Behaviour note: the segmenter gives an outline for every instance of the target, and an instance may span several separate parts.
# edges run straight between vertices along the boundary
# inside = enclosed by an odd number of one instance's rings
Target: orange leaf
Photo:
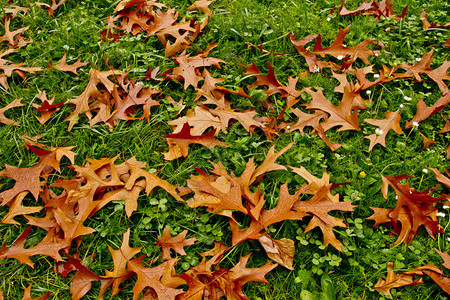
[[[385,281],[381,277],[374,287],[378,292],[382,292],[385,296],[389,296],[392,300],[392,296],[390,292],[391,289],[394,288],[410,285],[415,285],[423,283],[422,278],[418,280],[414,280],[414,275],[422,275],[416,272],[402,273],[398,274],[393,272],[393,263],[389,262],[387,265],[387,269],[388,273]]]
[[[182,129],[179,133],[175,134],[170,134],[165,137],[167,141],[169,146],[169,150],[167,153],[163,153],[166,160],[173,160],[178,158],[182,156],[185,157],[187,156],[189,150],[188,146],[193,143],[202,145],[210,148],[214,148],[216,146],[226,146],[229,144],[222,142],[218,141],[214,139],[215,129],[203,135],[198,136],[196,135],[191,135],[189,123],[185,123]]]
[[[83,62],[85,63],[81,62],[81,59],[78,59],[74,64],[70,65],[69,66],[66,62],[66,54],[64,51],[64,54],[60,61],[55,65],[53,67],[61,71],[68,71],[73,73],[76,75],[78,75],[77,70],[77,68],[87,65],[89,63]],[[50,60],[50,64],[51,66],[51,62]]]
[[[377,119],[364,119],[364,121],[370,124],[379,127],[375,130],[375,134],[370,135],[365,137],[370,140],[369,153],[376,144],[380,144],[385,148],[385,139],[388,133],[392,129],[398,134],[402,134],[403,132],[399,124],[401,117],[398,111],[394,112],[385,112],[386,118],[381,120]]]
[[[171,237],[170,231],[170,227],[166,227],[163,232],[163,235],[158,239],[157,246],[161,246],[163,252],[162,255],[163,260],[168,260],[172,259],[170,253],[170,249],[174,250],[174,251],[183,256],[187,254],[184,252],[184,247],[195,244],[196,238],[185,239],[186,233],[187,235],[187,230],[185,230],[179,234],[175,237]]]
[[[22,300],[45,300],[52,294],[49,292],[45,293],[44,295],[38,298],[31,298],[31,290],[32,284],[30,284],[25,290],[23,295]],[[1,296],[0,298],[1,300]]]

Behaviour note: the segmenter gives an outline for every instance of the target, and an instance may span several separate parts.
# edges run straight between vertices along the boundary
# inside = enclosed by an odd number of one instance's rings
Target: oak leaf
[[[433,57],[434,49],[422,55],[424,56],[416,63],[412,65],[408,63],[405,63],[398,66],[398,67],[406,71],[402,73],[397,72],[393,74],[396,78],[414,78],[415,81],[420,82],[423,80],[420,74],[425,74],[429,76],[438,86],[442,92],[443,96],[449,93],[449,89],[443,80],[450,80],[450,76],[447,75],[447,71],[450,67],[450,61],[445,61],[442,65],[435,69],[431,69],[431,64]]]
[[[0,43],[4,42],[2,41],[7,41],[8,43],[9,48],[14,48],[14,49],[23,47],[32,42],[32,40],[26,41],[25,42],[23,34],[29,27],[29,26],[17,29],[18,30],[10,31],[10,28],[9,30],[11,20],[14,16],[9,16],[5,18],[4,29],[5,27],[5,34],[2,36],[0,36]]]
[[[93,118],[90,105],[91,98],[100,97],[107,97],[107,95],[102,94],[97,87],[98,84],[103,84],[107,91],[111,94],[113,91],[116,84],[109,80],[108,77],[112,75],[117,76],[123,73],[117,70],[99,71],[91,68],[89,72],[89,76],[90,78],[87,86],[85,90],[81,95],[74,99],[68,101],[70,104],[75,106],[74,111],[64,120],[69,122],[69,127],[68,129],[70,132],[74,125],[78,123],[79,114],[83,114],[87,116],[90,121]]]
[[[450,27],[450,22],[447,23],[443,25],[437,25],[437,22],[435,22],[432,24],[430,24],[428,20],[426,11],[423,10],[420,14],[420,18],[422,19],[423,27],[424,30],[432,28],[443,28]]]
[[[31,8],[27,7],[22,7],[14,5],[9,6],[11,7],[4,7],[4,13],[6,14],[10,14],[13,16],[11,17],[16,17],[20,11],[21,12],[25,13]]]
[[[50,15],[53,17],[54,17],[54,11],[66,1],[67,0],[60,0],[59,3],[56,3],[56,0],[51,0],[52,3],[50,5],[46,3],[39,2],[35,2],[35,4],[39,6],[46,7],[49,14]]]
[[[417,106],[416,113],[412,120],[407,122],[405,128],[408,129],[412,127],[415,122],[419,123],[427,118],[443,109],[446,105],[450,103],[450,93],[444,95],[435,102],[431,107],[427,106],[423,100],[421,99],[417,102]]]
[[[185,230],[179,234],[175,237],[171,237],[170,231],[170,227],[165,227],[161,238],[158,238],[157,246],[161,246],[162,250],[162,258],[166,261],[172,259],[170,253],[170,249],[174,250],[174,251],[183,256],[187,254],[184,252],[184,247],[194,244],[197,239],[195,238],[186,239],[187,230]]]
[[[30,284],[25,290],[23,295],[22,300],[45,300],[52,294],[49,292],[45,293],[45,294],[38,298],[31,298],[31,290],[32,284]]]
[[[222,142],[218,141],[214,139],[215,129],[203,135],[197,136],[190,133],[191,129],[190,128],[189,123],[185,123],[182,129],[179,133],[175,134],[170,134],[165,137],[167,141],[169,146],[169,150],[167,153],[163,153],[165,160],[173,160],[178,158],[182,156],[185,157],[187,156],[189,149],[189,145],[194,143],[196,144],[200,144],[207,147],[212,148],[216,146],[226,146],[229,144]]]
[[[72,300],[79,300],[91,290],[93,281],[100,281],[101,284],[100,289],[100,297],[104,293],[107,287],[112,284],[113,278],[103,278],[91,271],[85,266],[83,265],[81,260],[77,258],[69,256],[70,255],[66,254],[67,260],[68,261],[60,263],[57,267],[57,271],[64,276],[67,276],[68,273],[73,270],[76,270],[76,274],[72,278],[72,283],[70,289],[72,296]]]
[[[204,78],[200,74],[198,68],[203,67],[211,66],[212,65],[220,69],[221,69],[220,63],[227,63],[221,59],[210,57],[206,57],[205,53],[201,53],[195,56],[191,56],[184,51],[177,57],[175,61],[179,66],[173,69],[173,74],[181,76],[184,80],[184,89],[187,89],[191,84],[194,88],[198,87],[198,83]]]
[[[320,123],[325,131],[326,131],[336,126],[342,126],[337,131],[352,130],[359,130],[358,116],[357,115],[358,109],[353,107],[352,99],[344,98],[338,106],[336,106],[329,102],[323,94],[321,88],[316,92],[310,89],[311,88],[306,88],[305,91],[312,96],[313,100],[310,102],[303,105],[309,109],[319,109],[329,114],[330,115],[324,122]]]
[[[217,266],[224,253],[228,249],[222,244],[216,243],[214,249],[201,254],[204,257],[200,263],[183,274],[179,275],[188,285],[188,289],[186,293],[181,295],[180,299],[196,299],[200,300],[206,297],[213,299],[218,299],[222,297],[229,299],[237,299],[248,300],[249,298],[244,295],[242,291],[242,286],[248,282],[252,281],[268,283],[264,277],[269,272],[277,266],[277,264],[272,265],[268,263],[259,268],[247,268],[245,267],[251,254],[241,257],[239,263],[229,270],[222,268],[217,268],[213,272],[213,268]],[[209,260],[205,260],[207,256],[213,256]]]
[[[15,198],[9,205],[9,209],[8,213],[4,216],[1,222],[1,223],[10,224],[14,224],[18,225],[20,224],[16,221],[14,219],[15,216],[22,215],[32,214],[40,211],[44,207],[40,206],[35,207],[29,206],[24,206],[22,205],[22,201],[28,193],[29,192],[26,191],[19,193]]]
[[[348,10],[344,5],[344,0],[340,8],[336,11],[337,15],[346,16],[354,16],[362,14],[365,15],[375,15],[375,19],[379,20],[381,17],[390,18],[397,20],[403,19],[406,17],[406,13],[408,6],[405,7],[401,15],[395,15],[392,5],[392,0],[382,0],[378,5],[378,1],[371,0],[373,1],[366,1],[360,4],[358,8],[354,10]]]
[[[66,54],[64,51],[64,54],[60,61],[55,65],[52,67],[61,71],[68,71],[73,73],[76,75],[78,75],[77,70],[79,68],[88,64],[89,63],[83,62],[81,62],[81,59],[79,59],[74,63],[72,65],[68,65],[66,62]],[[52,66],[52,62],[50,60],[49,65],[49,69],[51,65]]]
[[[184,293],[184,291],[180,289],[171,288],[165,285],[161,281],[161,277],[163,276],[166,266],[168,263],[167,261],[156,267],[152,268],[147,268],[142,266],[142,262],[145,256],[145,255],[129,261],[127,269],[137,274],[137,281],[133,288],[133,300],[137,300],[142,291],[147,287],[150,287],[156,293],[157,299],[171,299],[175,300],[175,297],[179,295]]]
[[[367,48],[368,45],[373,44],[378,46],[383,47],[383,44],[374,40],[366,40],[355,46],[351,47],[344,46],[343,42],[351,26],[349,26],[344,29],[340,29],[338,34],[336,38],[333,42],[329,47],[323,48],[321,42],[321,35],[319,34],[316,40],[316,43],[314,47],[313,53],[319,55],[323,57],[327,54],[336,57],[349,55],[353,58],[360,58],[364,63],[369,64],[368,58],[373,55],[382,53],[378,50],[372,50]]]
[[[119,291],[119,285],[124,281],[134,276],[134,274],[127,269],[127,265],[128,261],[132,259],[134,255],[135,255],[141,251],[142,247],[135,248],[131,248],[129,245],[130,229],[129,229],[124,233],[121,247],[117,251],[108,245],[108,248],[111,254],[113,259],[114,267],[113,271],[109,271],[105,270],[105,274],[104,278],[113,278],[112,287],[112,296],[116,295]]]
[[[388,262],[387,267],[387,271],[388,273],[385,281],[381,277],[374,287],[376,291],[381,292],[386,296],[392,297],[390,290],[394,288],[411,285],[415,285],[423,283],[422,277],[418,280],[414,280],[414,275],[422,275],[422,272],[413,270],[414,271],[406,272],[398,274],[393,271],[394,264],[392,262]]]
[[[60,106],[64,105],[67,101],[61,101],[57,103],[54,104],[55,96],[51,99],[49,101],[44,90],[42,93],[39,89],[39,93],[36,97],[43,103],[40,105],[33,103],[33,107],[37,109],[37,111],[41,113],[41,116],[36,116],[37,120],[42,124],[46,123],[51,117],[53,113],[54,113],[60,110]]]
[[[400,122],[401,116],[398,111],[393,112],[385,112],[385,119],[364,119],[364,121],[368,123],[377,127],[374,134],[364,137],[370,140],[369,153],[376,144],[380,144],[385,148],[385,139],[387,135],[390,130],[394,130],[398,134],[402,134],[403,132],[399,122]]]
[[[23,63],[15,64],[8,60],[3,58],[3,57],[17,51],[14,49],[8,49],[0,52],[0,68],[3,72],[3,74],[0,74],[0,84],[8,91],[8,87],[6,79],[12,76],[12,72],[18,74],[22,79],[26,78],[25,72],[29,72],[31,73],[43,70],[39,67],[25,67]]]
[[[8,165],[5,165],[5,169],[0,172],[0,176],[11,178],[15,180],[15,184],[13,188],[0,193],[0,199],[2,199],[1,205],[6,205],[12,201],[18,194],[25,191],[29,191],[37,201],[41,186],[40,176],[44,177],[49,175],[49,170],[55,170],[59,172],[60,168],[59,164],[63,156],[68,156],[69,159],[73,159],[74,153],[69,150],[74,147],[64,147],[50,148],[50,150],[40,149],[33,146],[27,147],[35,154],[39,156],[40,160],[36,165],[28,168],[20,168]]]
[[[19,124],[13,120],[12,120],[8,118],[4,115],[6,111],[12,108],[24,106],[25,105],[21,103],[22,98],[18,98],[20,99],[15,99],[7,105],[1,108],[0,111],[0,123],[2,123],[8,125],[12,125],[19,126]]]
[[[45,255],[53,258],[58,262],[63,260],[58,251],[66,248],[70,246],[70,241],[66,239],[61,239],[56,235],[54,230],[47,232],[47,234],[38,244],[33,247],[29,248],[25,248],[25,243],[28,235],[32,229],[32,227],[29,227],[21,234],[11,247],[7,248],[5,242],[0,249],[0,259],[11,258],[18,259],[20,263],[29,265],[30,267],[34,267],[34,263],[30,260],[30,256],[37,255]]]
[[[420,226],[424,226],[430,236],[434,238],[434,233],[443,233],[436,216],[437,210],[433,204],[441,201],[443,198],[434,198],[428,194],[429,189],[419,192],[409,187],[409,181],[405,184],[400,184],[399,182],[410,177],[409,175],[401,175],[393,177],[382,175],[383,186],[382,187],[382,194],[387,200],[388,187],[391,186],[394,190],[397,196],[397,203],[395,208],[391,209],[377,208],[373,208],[374,214],[367,219],[376,221],[374,227],[385,222],[389,226],[393,226],[393,232],[390,234],[399,234],[395,244],[403,243],[411,244],[413,236],[417,234]]]

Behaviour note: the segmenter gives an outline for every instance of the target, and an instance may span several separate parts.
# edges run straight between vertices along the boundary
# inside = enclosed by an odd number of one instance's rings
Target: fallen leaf
[[[152,268],[147,268],[142,266],[142,262],[145,256],[144,255],[140,257],[129,261],[127,269],[137,274],[137,281],[133,288],[133,300],[137,300],[142,291],[147,287],[151,287],[156,294],[157,299],[161,299],[174,300],[177,295],[184,294],[184,291],[180,289],[171,288],[165,285],[161,281],[161,277],[162,277],[166,267],[167,261],[156,267]]]
[[[188,146],[193,143],[202,145],[210,148],[214,148],[216,146],[226,146],[229,144],[222,142],[218,141],[214,139],[215,129],[203,135],[198,136],[194,135],[191,135],[190,131],[191,131],[189,123],[184,123],[183,127],[179,133],[175,134],[170,134],[165,137],[167,141],[169,146],[169,150],[167,153],[163,153],[165,160],[173,160],[178,158],[182,156],[185,157],[188,155],[189,148]]]
[[[401,115],[400,115],[398,110],[394,112],[385,112],[385,119],[364,119],[364,121],[372,125],[377,126],[374,134],[364,137],[370,140],[369,153],[377,143],[385,147],[385,140],[387,135],[390,130],[394,130],[398,134],[402,134],[403,132],[400,126]]]
[[[196,238],[184,239],[187,233],[187,229],[183,231],[175,237],[171,237],[170,231],[170,227],[166,227],[163,232],[161,238],[158,238],[156,245],[162,247],[162,257],[164,261],[172,259],[170,253],[170,249],[174,250],[174,251],[183,256],[187,254],[184,252],[184,247],[195,244]]]
[[[392,300],[392,296],[390,292],[390,289],[404,286],[422,284],[423,282],[422,277],[418,280],[414,280],[414,275],[421,275],[420,273],[412,271],[413,272],[407,272],[398,274],[393,272],[393,263],[388,261],[387,268],[388,273],[385,281],[381,277],[374,287],[374,289],[381,293],[382,293],[386,296],[389,296]]]
[[[20,125],[16,122],[8,118],[4,115],[6,111],[7,110],[12,108],[24,106],[25,105],[21,103],[22,98],[18,98],[20,99],[15,99],[7,105],[6,106],[1,108],[0,111],[0,123],[2,123],[8,125],[13,125],[18,126]]]
[[[78,76],[77,69],[80,67],[87,65],[89,63],[83,62],[81,62],[81,59],[78,59],[74,64],[70,65],[69,66],[66,62],[66,54],[64,51],[64,54],[60,61],[55,65],[52,67],[62,71],[68,71],[73,73]],[[49,67],[52,66],[51,60],[49,63]]]

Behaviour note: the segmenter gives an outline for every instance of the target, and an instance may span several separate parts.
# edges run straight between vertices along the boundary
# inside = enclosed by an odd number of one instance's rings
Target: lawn
[[[2,0],[0,30],[0,237],[0,299],[185,299],[447,299],[450,288],[450,239],[447,235],[450,220],[450,108],[450,3],[443,1],[404,0],[371,2],[328,0],[319,1],[197,0],[134,0],[52,1]]]

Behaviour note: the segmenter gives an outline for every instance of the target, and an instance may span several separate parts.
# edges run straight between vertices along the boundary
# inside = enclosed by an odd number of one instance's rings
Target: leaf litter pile
[[[326,170],[319,179],[302,166],[276,163],[279,158],[296,147],[292,142],[277,150],[272,145],[260,164],[252,156],[246,159],[243,171],[236,174],[220,162],[210,162],[212,169],[196,168],[184,186],[176,186],[152,172],[146,162],[129,157],[117,164],[120,152],[115,157],[89,158],[80,165],[75,164],[76,146],[48,146],[39,141],[40,136],[20,136],[28,151],[40,159],[28,169],[5,164],[0,176],[6,179],[1,187],[0,203],[6,209],[1,221],[3,227],[25,226],[21,234],[12,243],[4,241],[0,250],[0,259],[34,268],[33,255],[49,256],[59,277],[71,277],[71,299],[80,299],[91,291],[94,282],[100,282],[97,297],[119,295],[132,284],[132,299],[248,299],[242,289],[247,282],[267,282],[265,275],[283,268],[295,270],[295,255],[301,245],[292,239],[281,237],[268,228],[291,220],[305,225],[303,234],[312,231],[320,233],[324,247],[342,254],[346,249],[336,229],[348,227],[347,212],[357,213],[358,204],[344,199],[334,190],[350,182],[332,183]],[[317,134],[332,153],[346,146],[330,139],[351,130],[368,140],[363,150],[367,152],[384,147],[388,136],[409,134],[432,116],[441,118],[441,128],[434,139],[450,131],[448,108],[450,97],[448,85],[450,61],[431,67],[436,50],[423,53],[421,58],[412,63],[402,63],[375,68],[372,63],[386,46],[380,41],[366,40],[356,45],[345,45],[344,40],[353,27],[342,28],[329,46],[323,46],[321,33],[304,36],[293,33],[284,38],[294,47],[305,66],[304,72],[297,77],[289,77],[286,84],[275,76],[274,65],[268,62],[267,73],[254,64],[241,66],[251,84],[227,88],[223,84],[227,79],[218,75],[228,62],[213,56],[219,45],[212,43],[197,53],[189,51],[214,17],[215,1],[198,0],[187,9],[196,18],[186,19],[181,12],[155,1],[125,0],[118,3],[100,34],[102,43],[115,43],[129,35],[155,36],[164,49],[164,55],[176,64],[173,68],[148,70],[144,79],[133,78],[128,70],[117,70],[106,61],[107,69],[98,70],[79,60],[68,65],[66,52],[59,62],[49,62],[48,66],[34,67],[12,59],[34,41],[26,35],[28,28],[11,29],[13,22],[29,12],[30,7],[20,7],[10,3],[3,8],[4,35],[0,37],[0,82],[4,92],[10,89],[9,82],[21,80],[24,85],[28,76],[52,69],[77,75],[80,67],[89,67],[88,81],[78,97],[56,102],[40,89],[33,104],[27,107],[42,125],[55,121],[53,115],[64,110],[68,131],[76,130],[78,124],[87,122],[90,128],[103,123],[112,134],[119,123],[137,120],[150,121],[152,107],[167,105],[178,112],[175,118],[166,123],[174,130],[166,136],[167,152],[161,153],[166,161],[182,160],[188,157],[191,143],[209,148],[228,147],[228,143],[219,140],[236,124],[252,135],[261,134],[269,144],[278,140],[282,134],[298,132],[303,136]],[[84,237],[97,231],[84,223],[111,202],[124,201],[124,213],[128,219],[137,211],[143,194],[149,196],[155,189],[167,192],[169,199],[191,208],[205,207],[206,211],[229,224],[231,239],[227,245],[218,239],[206,252],[200,253],[201,262],[181,272],[177,265],[179,258],[186,255],[185,248],[200,243],[185,230],[173,237],[169,226],[165,227],[155,246],[160,247],[160,258],[151,260],[140,247],[130,247],[131,227],[125,232],[120,246],[108,248],[112,261],[111,268],[104,268],[104,275],[92,272],[82,258],[91,254],[78,252]],[[436,217],[440,207],[450,205],[450,195],[434,193],[436,186],[420,191],[410,186],[408,173],[390,177],[378,172],[382,184],[379,191],[385,199],[396,197],[394,208],[371,207],[373,214],[367,218],[374,227],[383,224],[390,227],[395,238],[394,245],[410,245],[423,228],[431,238],[446,233]],[[439,88],[440,97],[431,107],[420,98],[415,114],[407,118],[402,115],[402,107],[395,111],[382,111],[377,118],[361,118],[357,115],[371,107],[376,99],[367,98],[369,89],[392,82],[406,81],[412,85],[424,81]],[[389,297],[393,288],[424,283],[424,278],[431,278],[445,293],[450,293],[450,279],[444,274],[450,266],[449,254],[435,250],[444,261],[444,268],[429,264],[396,274],[393,262],[387,262],[387,274],[371,287]],[[349,17],[364,15],[400,22],[407,17],[407,6],[400,15],[394,13],[391,1],[366,1],[353,11],[342,6],[332,8],[330,15]],[[287,172],[302,179],[304,184],[293,188],[286,182],[278,186],[279,193],[275,202],[267,201],[272,197],[263,187],[263,180],[279,172]],[[341,96],[339,102],[330,101],[325,87],[310,85],[298,90],[299,83],[319,74],[328,74],[339,83],[333,91]],[[174,100],[156,86],[162,82],[169,82],[180,89],[195,93],[194,105]],[[233,267],[225,268],[224,256],[236,255],[235,246],[252,241],[260,245],[261,253],[243,255]],[[20,122],[6,116],[4,112],[25,110],[27,99],[16,98],[0,109],[0,122],[10,127],[21,126]],[[423,140],[423,149],[433,147],[440,149],[447,163],[450,156],[450,144],[433,140],[419,132]],[[443,188],[450,188],[450,173],[429,168]],[[424,10],[421,16],[424,30],[448,28],[450,24],[430,24]],[[37,4],[54,16],[64,1]],[[258,267],[247,267],[253,255],[264,255],[266,263]],[[46,233],[30,247],[27,236],[36,229]],[[235,99],[254,102],[256,108],[244,109],[237,107]],[[270,52],[261,45],[250,49],[275,57],[284,54]],[[434,46],[441,52],[449,51],[450,37],[444,44]],[[30,286],[25,289],[23,299],[32,299]],[[6,291],[0,292],[0,299],[9,297]],[[50,291],[38,299],[52,297]],[[38,204],[28,206],[30,198]],[[57,174],[74,174],[71,178]],[[367,135],[362,128],[371,128]],[[255,96],[254,90],[263,91]]]

